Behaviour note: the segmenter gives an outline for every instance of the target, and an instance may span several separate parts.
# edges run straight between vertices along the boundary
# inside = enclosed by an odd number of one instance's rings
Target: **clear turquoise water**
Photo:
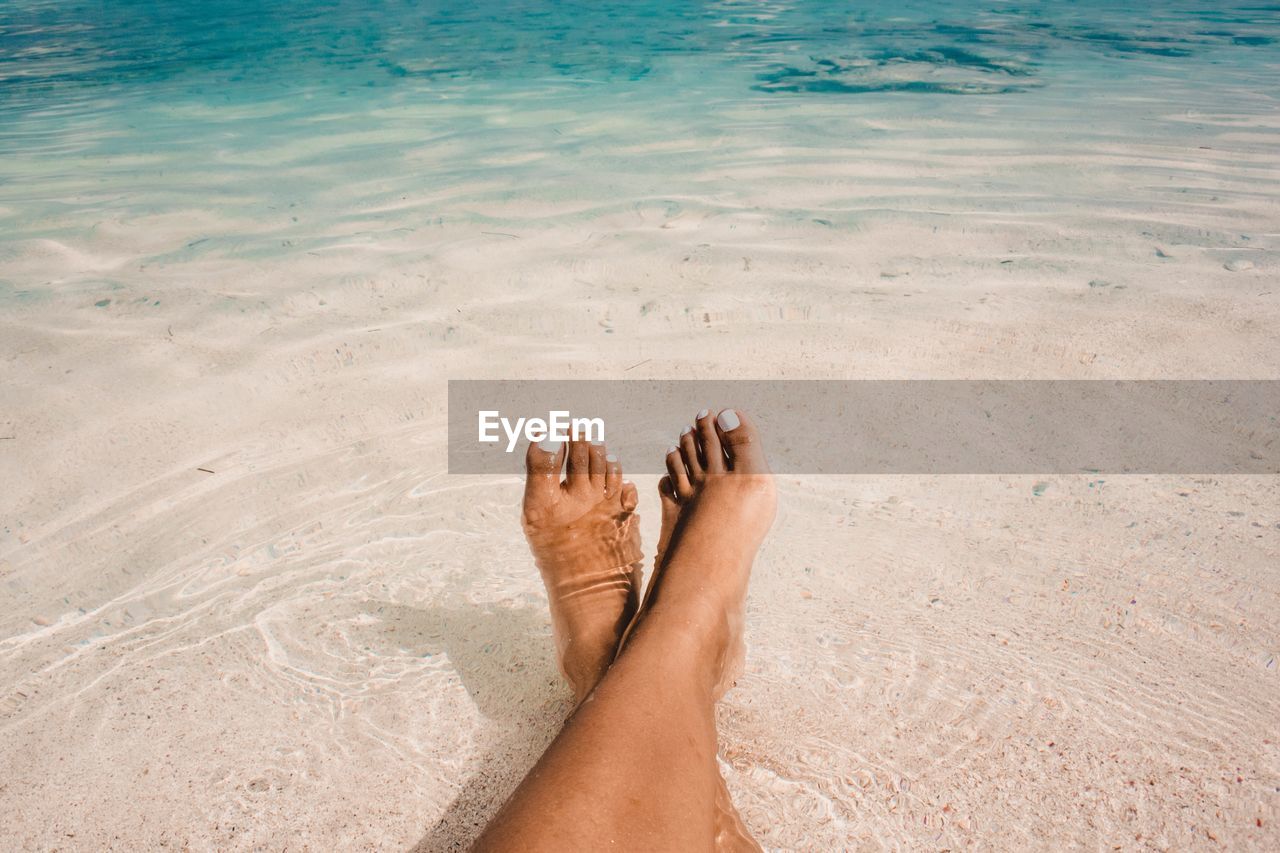
[[[602,111],[625,110],[632,100],[664,102],[678,112],[712,93],[767,107],[791,99],[824,97],[837,112],[854,100],[924,93],[967,95],[1019,94],[1084,77],[1186,76],[1210,69],[1267,71],[1280,59],[1280,5],[1248,1],[1232,4],[1180,3],[1122,9],[1105,2],[717,2],[328,2],[304,4],[230,1],[192,4],[170,0],[106,3],[11,0],[0,6],[0,105],[5,117],[0,147],[4,154],[61,153],[96,146],[143,149],[157,137],[198,144],[200,128],[227,120],[226,110],[289,99],[295,116],[331,109],[356,119],[377,104],[512,95],[514,111],[566,90],[596,95]],[[184,106],[207,107],[209,116],[138,127],[126,118]],[[279,128],[249,115],[252,130],[267,137]]]
[[[539,88],[572,85],[632,89],[640,81],[664,76],[677,63],[695,58],[710,76],[731,75],[749,89],[795,94],[862,94],[887,91],[1006,92],[1050,82],[1062,62],[1124,75],[1124,62],[1157,57],[1182,63],[1237,61],[1275,62],[1280,6],[1258,2],[1230,4],[1180,3],[1122,9],[1104,2],[702,2],[328,2],[308,4],[241,2],[192,3],[171,2],[67,3],[6,1],[0,20],[0,91],[7,111],[104,110],[127,102],[190,98],[214,104],[287,92],[379,97],[394,92],[424,96],[501,84]],[[869,70],[900,62],[918,63],[917,73],[889,82],[851,68],[869,62]],[[963,73],[958,83],[932,83],[927,72],[938,67]],[[684,90],[669,90],[666,97],[680,102]]]
[[[715,378],[1275,378],[1280,221],[1280,6],[1273,3],[935,2],[103,2],[0,0],[0,582],[0,644],[1,790],[0,848],[111,847],[406,849],[421,837],[463,845],[533,760],[560,707],[544,593],[518,526],[519,481],[446,476],[445,379],[466,377]],[[1231,481],[780,482],[784,509],[752,582],[750,676],[732,697],[721,732],[734,795],[760,840],[779,849],[966,848],[997,838],[1016,849],[1151,845],[1196,849],[1210,828],[1228,849],[1276,848],[1278,764],[1258,745],[1275,736],[1275,484]],[[645,542],[657,541],[656,478],[640,478]]]
[[[209,253],[257,258],[327,245],[316,224],[359,215],[377,231],[467,216],[480,226],[509,227],[522,219],[476,212],[483,205],[442,203],[440,190],[493,179],[552,204],[574,195],[598,205],[685,193],[684,174],[726,164],[708,152],[717,139],[797,146],[859,145],[869,119],[932,116],[971,121],[979,109],[1020,126],[1125,135],[1117,120],[1135,112],[1232,104],[1268,110],[1280,60],[1280,6],[1254,2],[1215,5],[1181,3],[1130,11],[1099,2],[897,2],[891,3],[771,2],[332,2],[311,4],[138,2],[76,3],[16,0],[0,5],[0,215],[5,242],[50,239],[62,244],[105,221],[201,209],[221,219],[160,254],[171,260]],[[26,246],[5,253],[22,261],[0,279],[20,291],[46,277]],[[430,191],[436,201],[391,215],[380,213],[400,192],[406,200]],[[262,222],[286,208],[300,228],[275,225],[264,240]],[[678,157],[653,155],[652,147],[687,139],[691,150]]]

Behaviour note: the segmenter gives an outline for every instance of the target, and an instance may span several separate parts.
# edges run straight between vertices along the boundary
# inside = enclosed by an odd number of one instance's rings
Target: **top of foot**
[[[732,408],[714,414],[704,409],[684,431],[666,456],[668,474],[659,485],[663,506],[663,525],[654,575],[641,614],[664,611],[681,613],[686,623],[703,627],[715,655],[715,695],[720,696],[740,674],[744,657],[743,628],[746,589],[755,555],[776,513],[776,493],[758,430],[747,415]]]
[[[622,634],[634,614],[638,599],[641,555],[635,486],[623,480],[621,465],[602,444],[574,441],[565,444],[557,442],[530,445],[526,456],[527,474],[521,522],[547,590],[559,663],[579,700],[589,693],[612,660]]]

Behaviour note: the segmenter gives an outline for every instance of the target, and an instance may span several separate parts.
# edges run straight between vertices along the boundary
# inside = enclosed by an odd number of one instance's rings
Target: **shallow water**
[[[1125,11],[1104,3],[333,3],[321,5],[7,2],[0,10],[0,780],[6,848],[464,844],[549,738],[569,701],[555,671],[545,596],[518,530],[518,482],[445,474],[444,381],[462,377],[1276,378],[1280,305],[1280,7],[1259,2]],[[783,848],[1117,845],[1275,847],[1280,820],[1280,758],[1273,727],[1280,696],[1280,492],[1274,478],[901,478],[787,478],[779,521],[755,571],[747,677],[721,707],[722,753],[734,797],[763,844]],[[653,478],[639,478],[646,543],[658,532]]]

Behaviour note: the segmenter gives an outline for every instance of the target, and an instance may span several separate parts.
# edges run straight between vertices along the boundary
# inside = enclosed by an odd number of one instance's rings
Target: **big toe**
[[[750,474],[768,474],[769,470],[759,433],[750,418],[737,409],[724,409],[716,416],[716,430],[732,471]]]
[[[564,457],[564,445],[559,442],[546,441],[539,443],[530,443],[526,456],[526,478],[524,500],[524,511],[527,519],[534,521],[554,503],[559,492],[560,475]]]

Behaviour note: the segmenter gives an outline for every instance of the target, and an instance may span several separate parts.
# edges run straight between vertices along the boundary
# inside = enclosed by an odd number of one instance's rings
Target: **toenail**
[[[681,436],[687,435],[692,432],[692,427],[686,426],[681,432]]]
[[[539,443],[539,447],[544,451],[550,453],[557,453],[560,446],[560,442],[555,440],[548,439]]]
[[[667,453],[668,455],[678,453],[679,449],[675,446],[669,446]]]
[[[606,458],[606,462],[613,463],[618,462],[618,457],[613,454],[607,454],[605,458]]]
[[[606,443],[602,440],[593,440],[589,443],[594,447],[601,447]]]
[[[704,418],[709,414],[709,410],[704,408],[698,413],[697,417],[698,421]]]
[[[740,419],[735,410],[731,409],[726,409],[719,414],[717,420],[720,427],[727,433],[740,426]]]

